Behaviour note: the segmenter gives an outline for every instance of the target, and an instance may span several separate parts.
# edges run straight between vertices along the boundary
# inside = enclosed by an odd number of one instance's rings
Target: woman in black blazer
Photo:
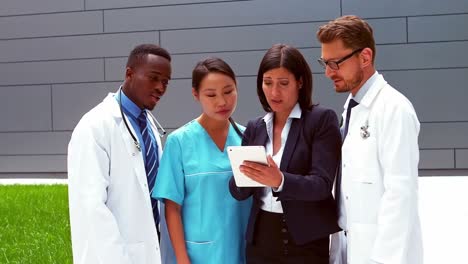
[[[246,161],[240,168],[244,174],[256,181],[264,184],[268,187],[237,187],[233,177],[230,181],[230,191],[233,197],[241,201],[253,195],[254,200],[251,211],[246,236],[247,242],[246,255],[248,264],[287,263],[328,264],[329,254],[329,235],[338,231],[336,206],[331,193],[335,175],[340,158],[341,138],[336,115],[332,110],[312,104],[312,76],[310,68],[301,53],[295,47],[279,44],[270,48],[264,56],[259,68],[257,79],[257,94],[267,115],[248,122],[244,135],[242,145],[265,145],[268,156],[268,166]]]

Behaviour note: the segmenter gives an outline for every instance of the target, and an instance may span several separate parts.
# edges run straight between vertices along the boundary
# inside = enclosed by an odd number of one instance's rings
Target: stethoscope
[[[371,135],[370,131],[369,130],[369,116],[367,116],[365,123],[360,128],[360,135],[362,139],[366,139],[370,137]],[[381,88],[377,93],[375,96],[376,98],[384,88]]]
[[[125,116],[123,112],[121,99],[122,97],[122,86],[119,90],[119,106],[122,117],[127,130],[131,136],[137,149],[141,152],[141,146],[136,137],[132,132],[126,120]],[[158,130],[160,130],[160,133],[158,133],[161,138],[165,136],[167,132],[165,130],[162,126],[157,120],[151,112],[152,111],[147,111],[147,113],[152,119],[156,125]],[[147,110],[142,110],[145,111]]]

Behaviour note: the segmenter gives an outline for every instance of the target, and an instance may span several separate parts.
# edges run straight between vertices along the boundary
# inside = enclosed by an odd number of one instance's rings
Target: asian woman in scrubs
[[[165,218],[175,257],[168,263],[217,264],[240,264],[245,263],[245,243],[244,236],[251,205],[251,200],[237,201],[231,196],[228,187],[232,172],[226,149],[230,146],[240,145],[244,128],[236,124],[231,117],[236,107],[237,101],[237,86],[234,73],[228,64],[218,58],[208,58],[196,64],[192,76],[192,94],[195,100],[201,105],[202,111],[201,115],[175,131],[168,136],[152,196],[165,203]]]

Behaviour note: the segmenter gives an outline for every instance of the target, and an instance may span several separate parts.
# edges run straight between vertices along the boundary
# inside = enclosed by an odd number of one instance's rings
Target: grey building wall
[[[101,101],[106,94],[116,90],[123,78],[126,57],[134,45],[145,42],[158,43],[173,53],[173,78],[167,93],[155,111],[161,123],[170,131],[200,114],[199,106],[193,101],[190,91],[190,73],[197,60],[207,56],[220,56],[232,65],[238,76],[240,99],[234,118],[242,123],[263,113],[256,97],[255,80],[258,64],[266,49],[278,42],[291,44],[301,49],[311,64],[314,74],[314,101],[333,108],[340,115],[346,95],[335,95],[331,82],[326,79],[316,60],[320,55],[320,46],[315,37],[318,26],[341,15],[356,14],[366,18],[374,28],[377,45],[377,67],[387,80],[403,93],[413,102],[421,122],[420,144],[421,156],[420,168],[422,174],[465,174],[468,170],[468,106],[465,102],[468,98],[468,0],[352,0],[330,1],[306,0],[246,0],[240,1],[213,0],[1,0],[0,16],[0,177],[66,177],[66,159],[67,145],[73,128],[84,113]]]

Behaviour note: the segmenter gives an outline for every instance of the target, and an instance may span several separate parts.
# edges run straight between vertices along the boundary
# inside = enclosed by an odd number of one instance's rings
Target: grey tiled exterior
[[[314,71],[314,101],[332,108],[340,115],[346,95],[336,94],[316,60],[320,55],[320,45],[314,35],[320,25],[341,15],[356,14],[366,18],[373,27],[377,44],[376,66],[389,82],[412,101],[421,122],[420,145],[421,150],[420,173],[430,175],[432,171],[448,175],[467,175],[468,169],[468,30],[468,0],[352,0],[330,1],[306,0],[244,0],[240,1],[176,0],[2,0],[0,11],[0,157],[0,177],[66,177],[66,149],[72,130],[82,115],[103,99],[107,93],[117,90],[123,78],[126,58],[132,47],[140,43],[153,42],[166,48],[173,54],[173,77],[167,93],[154,113],[169,132],[197,116],[200,109],[191,96],[191,70],[197,61],[208,56],[219,56],[231,64],[238,76],[239,102],[234,118],[243,125],[250,119],[264,114],[256,96],[255,83],[258,64],[266,49],[278,42],[291,44],[301,49]]]

